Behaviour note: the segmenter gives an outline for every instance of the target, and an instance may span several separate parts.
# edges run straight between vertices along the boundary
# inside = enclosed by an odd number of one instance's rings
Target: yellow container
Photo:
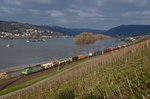
[[[100,55],[103,55],[104,51],[103,53],[103,50],[100,50]]]
[[[72,57],[68,59],[71,61],[72,63]]]
[[[82,55],[78,55],[78,59],[81,60],[79,59],[84,59],[85,57],[85,55],[81,54]]]

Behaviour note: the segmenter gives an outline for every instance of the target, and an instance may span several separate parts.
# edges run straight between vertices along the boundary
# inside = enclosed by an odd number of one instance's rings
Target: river
[[[44,62],[49,61],[62,59],[74,56],[80,54],[87,54],[90,52],[92,52],[110,47],[113,47],[118,45],[122,45],[124,43],[118,42],[117,43],[117,39],[113,38],[114,39],[102,40],[97,40],[94,44],[86,45],[75,45],[74,42],[74,38],[54,38],[52,39],[46,39],[46,41],[42,42],[31,42],[27,43],[26,40],[0,40],[0,69],[1,71],[5,69],[17,67],[20,67],[29,64]],[[16,46],[10,47],[6,47],[7,44],[12,44]]]

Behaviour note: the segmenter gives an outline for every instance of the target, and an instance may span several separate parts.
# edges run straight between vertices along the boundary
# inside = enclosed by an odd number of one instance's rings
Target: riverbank
[[[74,38],[72,36],[68,36],[64,35],[65,36],[54,36],[46,37],[42,37],[34,38],[30,37],[20,38],[22,37],[18,38],[20,37],[12,38],[2,38],[4,39],[0,38],[0,40],[25,40],[32,39],[30,40],[35,39],[47,39],[60,38]]]

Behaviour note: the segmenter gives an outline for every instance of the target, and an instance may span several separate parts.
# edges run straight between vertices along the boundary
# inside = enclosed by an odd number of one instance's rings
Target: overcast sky
[[[116,26],[124,24],[124,25],[133,24],[150,25],[150,0],[0,0],[0,20],[7,21],[14,21],[28,23],[39,25],[54,25],[72,28],[82,28],[101,29],[109,29]]]

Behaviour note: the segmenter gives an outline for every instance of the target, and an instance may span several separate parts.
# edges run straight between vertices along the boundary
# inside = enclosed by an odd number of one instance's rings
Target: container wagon
[[[69,60],[71,59],[67,58],[65,59],[64,60],[65,64],[69,63],[71,61]]]
[[[109,52],[109,49],[104,49],[104,53],[105,53]]]
[[[117,46],[117,49],[120,49],[121,47],[122,46]]]
[[[126,46],[127,45],[122,45],[121,48],[125,48]]]
[[[57,61],[52,62],[53,64],[53,66],[58,66],[59,64],[59,62]]]
[[[81,54],[82,55],[78,55],[78,59],[80,60],[85,58],[85,55]]]
[[[88,56],[91,57],[93,56],[93,53],[90,52]]]
[[[57,61],[59,66],[62,65],[66,64],[65,63],[65,61],[64,60],[61,60]]]
[[[128,46],[126,47],[130,46],[130,44],[129,42],[126,46]]]
[[[78,56],[73,57],[69,58],[71,63],[72,62],[73,62],[78,60]]]
[[[114,47],[113,50],[117,50],[117,47]]]
[[[76,57],[72,57],[73,62],[78,60],[78,56],[74,56]]]
[[[109,48],[109,51],[113,51],[114,49],[113,48]]]
[[[104,53],[104,51],[102,50],[100,50],[100,55],[103,55]]]
[[[95,56],[100,54],[100,51],[96,51],[94,54]]]
[[[53,67],[53,63],[51,62],[50,63],[46,63],[41,65],[45,68],[43,69],[48,69],[52,67]]]

